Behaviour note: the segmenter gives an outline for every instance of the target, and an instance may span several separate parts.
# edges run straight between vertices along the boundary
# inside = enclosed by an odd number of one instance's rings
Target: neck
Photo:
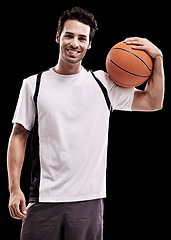
[[[66,75],[71,75],[76,74],[80,72],[82,67],[81,64],[81,62],[75,64],[71,63],[67,63],[66,61],[61,60],[61,58],[60,58],[56,66],[54,67],[53,68],[54,71],[59,74]]]

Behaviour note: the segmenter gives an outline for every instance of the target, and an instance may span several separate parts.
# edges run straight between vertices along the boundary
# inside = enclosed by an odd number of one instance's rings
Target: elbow
[[[158,105],[157,111],[164,109],[163,108],[163,100],[159,106]]]
[[[158,95],[154,97],[154,96],[152,97],[150,97],[148,98],[149,102],[148,100],[149,106],[151,111],[159,111],[163,109],[164,95],[164,93],[160,94],[158,94]]]
[[[154,111],[159,111],[163,109],[163,100],[162,102],[153,104],[152,106],[151,104],[151,109],[149,110]]]
[[[162,110],[163,109],[164,95],[163,93],[163,95],[159,101],[156,101],[156,105],[155,108],[156,106],[156,111]]]
[[[156,111],[162,110],[163,108],[163,103],[161,103],[160,106],[159,105]]]
[[[156,107],[153,111],[158,111],[162,110],[163,106],[158,106],[160,107]]]

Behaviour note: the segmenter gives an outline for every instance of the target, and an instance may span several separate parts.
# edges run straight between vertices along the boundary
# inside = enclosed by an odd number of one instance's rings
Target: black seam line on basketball
[[[150,71],[152,71],[144,61],[139,57],[135,54],[128,50],[121,48],[112,48],[112,51],[114,49],[118,49],[128,52],[136,57],[142,61],[149,70]]]
[[[139,77],[148,77],[151,75],[146,75],[148,76],[144,75],[146,76],[140,75],[138,75],[130,72],[124,69],[112,61],[110,57],[108,55],[109,60],[115,65],[122,70],[132,75]]]
[[[145,82],[143,81],[135,85],[131,85],[122,83],[118,81],[109,74],[110,78],[114,80],[112,81],[115,81],[118,85],[121,84],[127,87],[136,87],[141,85]]]

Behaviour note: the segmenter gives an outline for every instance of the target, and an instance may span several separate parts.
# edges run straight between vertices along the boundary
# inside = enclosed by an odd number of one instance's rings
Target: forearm
[[[148,94],[148,96],[152,105],[154,106],[151,106],[157,109],[161,109],[163,104],[164,94],[164,76],[163,61],[163,57],[161,56],[155,59],[154,58],[154,63],[153,72],[151,77],[147,85],[146,89],[145,89]]]
[[[26,144],[28,135],[29,135],[29,131],[24,128],[21,124],[16,123],[14,126],[9,142],[7,154],[7,163],[9,182],[9,189],[10,193],[9,204],[9,210],[11,217],[15,218],[16,219],[23,219],[25,218],[27,213],[26,210],[26,204],[25,197],[20,188],[20,179],[21,171],[24,159],[25,153]],[[21,206],[21,210],[20,211],[19,205]]]
[[[164,79],[163,60],[163,56],[161,51],[152,43],[147,39],[144,38],[132,37],[130,38],[125,39],[126,44],[133,44],[132,48],[136,50],[141,50],[145,51],[153,58],[154,62],[153,70],[152,75],[149,80],[144,91],[139,91],[137,89],[134,93],[134,98],[132,106],[132,110],[137,111],[154,111],[159,110],[161,109],[163,105],[164,93]]]
[[[16,188],[20,188],[20,179],[21,171],[24,159],[26,143],[28,135],[28,131],[26,129],[27,133],[26,135],[26,131],[24,135],[23,133],[19,128],[23,127],[20,125],[15,125],[12,133],[10,137],[7,154],[7,163],[9,182],[9,189],[10,191]]]
[[[16,188],[20,186],[20,177],[22,166],[23,164],[25,147],[23,143],[22,145],[19,140],[12,136],[11,137],[9,143],[9,145],[7,155],[7,163],[9,182],[9,190],[13,189],[11,188]]]

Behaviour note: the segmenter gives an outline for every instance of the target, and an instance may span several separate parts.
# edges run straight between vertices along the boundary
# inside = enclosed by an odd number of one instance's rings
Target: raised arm
[[[9,141],[8,149],[7,154],[7,166],[8,170],[9,186],[10,197],[9,202],[9,209],[11,217],[15,218],[16,219],[24,219],[26,216],[26,207],[24,194],[22,192],[20,188],[20,179],[21,171],[24,159],[25,153],[26,144],[29,133],[29,131],[24,128],[21,124],[15,123]],[[19,206],[21,206],[21,212],[19,207]]]
[[[163,56],[161,51],[153,44],[148,40],[143,38],[134,37],[125,39],[126,44],[133,44],[133,49],[143,50],[147,52],[153,59],[154,66],[153,67],[153,72],[148,82],[144,91],[142,91],[136,90],[134,94],[134,98],[132,106],[132,110],[135,111],[154,111],[159,110],[161,109],[163,105],[164,93],[164,79],[163,60]]]

